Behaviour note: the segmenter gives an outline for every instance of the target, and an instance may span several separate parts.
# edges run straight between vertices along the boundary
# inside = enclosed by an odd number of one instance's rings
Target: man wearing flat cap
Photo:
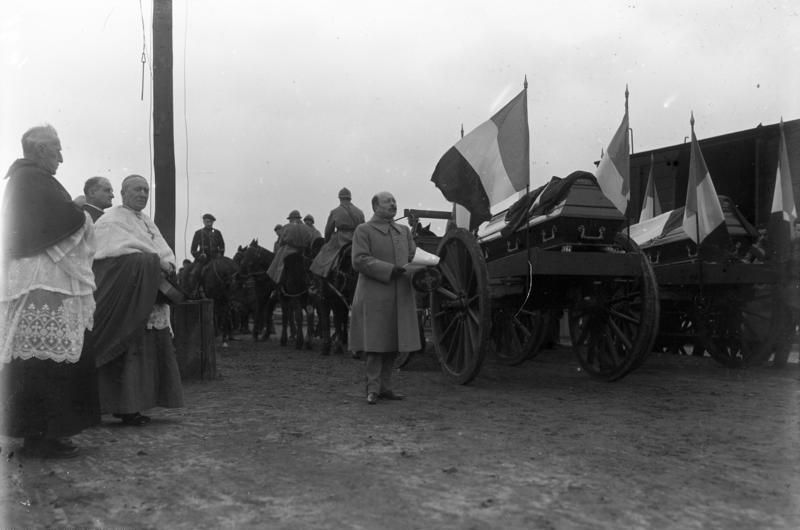
[[[190,284],[197,287],[202,274],[202,270],[207,263],[216,258],[224,256],[225,246],[224,239],[220,231],[212,227],[216,219],[211,213],[205,213],[202,218],[204,227],[195,232],[191,244],[190,251],[195,260],[190,271]]]
[[[284,269],[284,259],[288,256],[297,253],[303,253],[310,247],[313,240],[313,235],[310,229],[303,223],[301,215],[298,210],[292,210],[287,218],[289,223],[284,226],[281,232],[278,242],[278,248],[271,264],[267,272],[270,277],[275,283],[279,283]]]
[[[365,217],[363,211],[351,203],[351,191],[346,188],[342,188],[337,195],[341,204],[330,212],[326,225],[324,235],[326,242],[315,258],[310,268],[311,272],[324,278],[328,276],[335,261],[342,248],[352,243],[355,227],[365,222]]]
[[[194,258],[203,263],[210,259],[223,256],[225,249],[225,245],[223,237],[220,231],[212,227],[216,219],[212,214],[207,213],[202,216],[204,227],[195,232],[193,238],[191,245],[191,253]]]

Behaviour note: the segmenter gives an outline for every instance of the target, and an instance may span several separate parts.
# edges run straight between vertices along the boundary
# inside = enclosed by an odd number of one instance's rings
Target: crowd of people
[[[153,408],[185,406],[174,346],[169,303],[159,295],[159,286],[176,272],[176,256],[156,225],[144,212],[150,192],[147,180],[139,175],[129,175],[120,183],[121,205],[113,206],[113,186],[105,176],[87,179],[83,195],[74,199],[54,176],[63,160],[60,138],[51,124],[31,128],[22,135],[22,157],[10,165],[2,206],[2,272],[0,278],[0,371],[2,399],[0,434],[23,439],[23,453],[41,458],[70,458],[81,452],[70,438],[86,429],[99,424],[103,415],[110,415],[126,425],[144,427],[151,419],[143,413]],[[338,194],[340,204],[330,212],[323,234],[315,228],[313,216],[291,211],[286,225],[276,225],[276,257],[268,273],[278,282],[284,257],[307,248],[318,237],[326,240],[310,267],[314,273],[325,278],[341,249],[352,242],[352,263],[359,276],[352,306],[351,350],[366,353],[366,403],[403,398],[392,389],[391,374],[395,353],[420,349],[415,304],[410,278],[403,267],[410,262],[416,249],[409,228],[393,221],[398,210],[393,195],[380,191],[372,198],[373,217],[367,221],[362,210],[352,204],[351,192],[345,187]],[[212,214],[203,215],[204,227],[195,233],[190,250],[195,262],[183,261],[196,275],[212,260],[225,254],[225,242]]]

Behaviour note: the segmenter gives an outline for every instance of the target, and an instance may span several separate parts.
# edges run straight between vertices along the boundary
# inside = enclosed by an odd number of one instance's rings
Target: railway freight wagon
[[[749,222],[760,228],[766,226],[770,212],[778,158],[779,124],[771,124],[701,140],[699,144],[718,194],[729,197]],[[631,154],[630,161],[631,202],[629,212],[635,220],[640,212],[653,156],[653,169],[654,181],[663,212],[684,206],[689,172],[690,143],[687,138],[685,143]],[[795,197],[800,197],[800,119],[783,122],[792,173]]]

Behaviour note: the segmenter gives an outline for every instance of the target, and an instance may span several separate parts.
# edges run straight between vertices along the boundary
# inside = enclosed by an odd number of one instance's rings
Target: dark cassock
[[[91,349],[98,371],[100,406],[102,412],[123,416],[135,414],[154,407],[174,408],[184,406],[181,381],[173,344],[169,305],[157,302],[158,287],[166,270],[174,269],[175,256],[153,221],[145,214],[121,205],[109,208],[95,224],[97,250],[94,267],[97,284],[95,326],[88,340],[87,348]]]
[[[25,446],[70,437],[99,422],[96,379],[92,359],[82,354],[85,329],[91,328],[95,304],[93,293],[95,286],[92,264],[94,252],[94,228],[91,219],[71,199],[68,193],[50,172],[28,159],[19,159],[9,169],[2,207],[2,267],[0,299],[0,372],[2,393],[1,430],[7,436],[25,438]]]

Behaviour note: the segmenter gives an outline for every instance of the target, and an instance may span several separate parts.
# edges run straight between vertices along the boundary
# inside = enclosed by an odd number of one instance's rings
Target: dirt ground
[[[433,353],[417,356],[396,377],[396,388],[409,396],[405,401],[365,404],[361,363],[347,356],[321,357],[317,351],[298,351],[269,342],[255,344],[244,335],[227,349],[218,348],[219,380],[185,382],[186,409],[150,411],[154,421],[146,427],[122,427],[112,418],[74,438],[84,451],[81,457],[65,461],[42,461],[18,456],[19,441],[1,438],[4,527],[169,528],[338,528],[357,529],[633,528],[718,529],[800,528],[800,370],[795,362],[786,369],[726,370],[709,359],[654,354],[640,369],[617,383],[598,382],[581,373],[569,349],[550,350],[521,367],[503,367],[488,360],[474,384],[456,387],[443,380]]]

